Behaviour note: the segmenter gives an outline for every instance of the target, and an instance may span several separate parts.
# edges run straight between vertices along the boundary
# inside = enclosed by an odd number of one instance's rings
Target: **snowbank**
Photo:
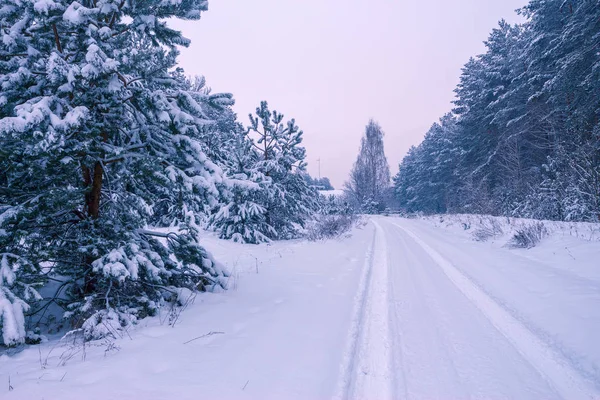
[[[354,230],[351,238],[318,242],[290,241],[256,245],[245,245],[219,239],[207,232],[200,242],[231,272],[228,292],[193,295],[182,293],[180,301],[185,308],[162,309],[157,317],[147,318],[115,340],[105,340],[83,343],[80,337],[69,337],[62,340],[53,339],[38,346],[23,347],[0,356],[0,398],[4,400],[55,399],[140,399],[151,400],[178,399],[236,399],[241,398],[284,399],[329,398],[334,390],[352,317],[352,302],[373,228],[368,226]]]

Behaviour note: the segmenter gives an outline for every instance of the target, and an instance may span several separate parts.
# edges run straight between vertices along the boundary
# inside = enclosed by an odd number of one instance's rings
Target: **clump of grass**
[[[540,222],[537,222],[526,225],[524,225],[517,229],[515,233],[508,243],[507,242],[508,247],[515,248],[523,248],[528,249],[532,248],[536,246],[540,243],[542,239],[548,236],[548,231],[544,223]]]
[[[481,222],[481,225],[474,230],[472,234],[473,239],[477,241],[483,242],[488,240],[502,235],[503,231],[501,224],[495,219],[486,219]]]

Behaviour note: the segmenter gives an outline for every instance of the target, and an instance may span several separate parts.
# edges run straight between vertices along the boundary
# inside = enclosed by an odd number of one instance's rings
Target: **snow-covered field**
[[[198,295],[183,312],[168,313],[144,321],[117,340],[88,343],[84,346],[72,340],[53,340],[0,358],[0,399],[303,399],[455,399],[470,398],[583,399],[600,398],[600,224],[544,223],[549,235],[532,249],[517,249],[504,246],[525,221],[496,220],[496,232],[485,241],[474,241],[474,232],[492,223],[477,216],[445,216],[415,219],[375,217],[347,238],[322,242],[291,241],[255,246],[221,241],[208,234],[202,243],[232,271],[231,289],[224,293]]]

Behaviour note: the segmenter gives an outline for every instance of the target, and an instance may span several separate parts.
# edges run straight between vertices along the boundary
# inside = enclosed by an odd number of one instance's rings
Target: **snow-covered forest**
[[[199,229],[216,230],[221,238],[250,243],[298,237],[318,208],[318,197],[304,171],[306,154],[302,144],[302,132],[295,122],[262,102],[248,121],[238,120],[232,109],[232,94],[212,92],[201,77],[187,77],[177,64],[178,47],[190,44],[181,33],[170,28],[169,19],[198,20],[207,9],[207,1],[156,1],[136,3],[121,0],[0,2],[0,25],[2,32],[0,55],[0,320],[2,344],[7,345],[39,341],[35,330],[45,325],[57,307],[65,312],[53,323],[80,329],[88,340],[105,336],[109,326],[126,327],[136,320],[156,314],[159,307],[181,295],[183,289],[204,291],[225,287],[226,273],[198,241]],[[166,234],[160,228],[177,227]]]
[[[456,91],[455,108],[431,127],[421,144],[411,149],[405,157],[394,180],[398,200],[406,210],[430,213],[461,212],[575,221],[600,221],[600,62],[598,46],[600,27],[600,7],[597,1],[549,1],[533,0],[519,12],[527,19],[524,23],[512,25],[502,21],[485,42],[487,49],[485,53],[472,58],[465,64]]]
[[[318,174],[310,175],[303,123],[264,100],[248,115],[237,115],[234,94],[214,92],[204,77],[187,74],[178,58],[191,43],[175,26],[180,21],[199,21],[208,10],[208,0],[0,0],[0,398],[112,399],[219,398],[293,399],[502,398],[589,399],[600,396],[600,350],[596,337],[600,327],[600,223],[600,2],[596,0],[530,0],[515,25],[502,20],[485,41],[486,51],[464,64],[452,107],[403,158],[397,170],[391,170],[386,153],[386,137],[400,135],[375,116],[357,127],[356,154],[345,183],[321,175],[321,150],[309,158],[319,162]],[[294,57],[292,49],[270,49],[267,42],[257,44],[257,54],[271,62]],[[314,107],[328,119],[338,114]]]

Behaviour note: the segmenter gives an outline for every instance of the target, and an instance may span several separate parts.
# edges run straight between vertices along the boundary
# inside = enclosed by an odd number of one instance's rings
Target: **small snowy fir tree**
[[[286,239],[298,237],[308,221],[312,218],[318,207],[318,194],[314,189],[310,188],[303,177],[306,153],[301,145],[303,132],[297,127],[294,118],[283,124],[283,114],[274,111],[270,111],[267,102],[263,101],[256,111],[256,115],[249,114],[251,124],[248,129],[248,134],[251,144],[258,154],[258,158],[255,164],[256,170],[263,174],[268,180],[263,186],[264,190],[263,205],[265,209],[266,223],[276,231],[276,236],[271,238]]]
[[[309,186],[304,177],[305,161],[305,149],[301,147],[302,133],[296,125],[293,119],[284,124],[282,114],[270,111],[266,102],[262,102],[255,115],[250,115],[251,124],[245,133],[237,137],[229,166],[231,190],[226,202],[213,218],[212,226],[220,233],[220,237],[248,243],[258,243],[275,239],[286,239],[298,237],[306,224],[318,208],[318,193]]]
[[[266,221],[266,208],[262,205],[264,201],[264,186],[270,183],[261,171],[254,167],[258,158],[256,151],[252,147],[252,143],[248,140],[243,131],[238,130],[238,135],[234,146],[231,150],[228,168],[230,177],[229,181],[229,188],[226,192],[225,201],[212,218],[212,228],[219,232],[220,239],[230,239],[237,242],[254,244],[270,241],[269,237],[276,237],[276,231]]]
[[[8,345],[24,342],[26,317],[44,308],[36,288],[48,277],[61,280],[60,292],[50,300],[64,308],[72,326],[83,328],[87,338],[97,338],[156,311],[162,302],[176,294],[179,288],[206,290],[223,285],[223,271],[197,242],[196,211],[203,210],[207,202],[217,203],[223,172],[207,158],[198,139],[213,122],[207,116],[206,107],[232,104],[230,95],[213,95],[194,89],[175,68],[178,45],[190,43],[178,32],[169,28],[165,22],[172,18],[195,20],[208,8],[206,0],[129,2],[120,0],[74,1],[65,0],[20,2],[0,0],[0,86],[0,273],[0,321],[3,342]],[[159,211],[176,209],[185,230],[180,234],[159,234],[146,228]]]

